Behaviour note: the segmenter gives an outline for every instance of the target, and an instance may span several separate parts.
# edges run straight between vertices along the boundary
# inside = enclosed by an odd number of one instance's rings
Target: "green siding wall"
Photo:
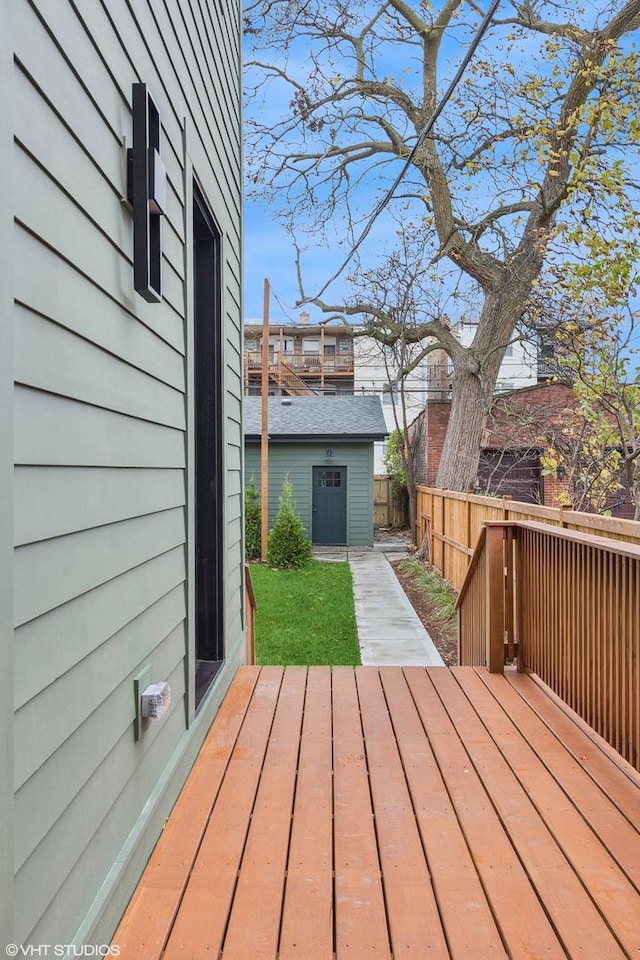
[[[13,664],[13,427],[12,418],[13,384],[13,332],[12,301],[13,225],[12,209],[13,183],[13,145],[10,104],[13,96],[13,51],[9,4],[0,3],[0,116],[0,259],[0,402],[0,772],[0,911],[0,956],[3,947],[13,941],[13,919],[14,903],[12,846],[13,842],[13,782],[11,774],[14,761],[13,715],[14,689]]]
[[[0,750],[15,740],[15,879],[0,874],[0,932],[15,892],[12,940],[19,944],[104,942],[116,925],[244,649],[242,593],[241,267],[240,4],[185,0],[130,4],[127,0],[17,0],[11,6],[12,28],[0,21],[1,45],[13,34],[15,66],[7,96],[4,56],[0,68],[2,103],[13,101],[13,190],[0,192],[0,253],[7,264],[5,218],[13,219],[13,308],[4,310],[7,290],[0,288],[0,317],[13,328],[1,339],[0,404],[6,413],[6,346],[11,345],[15,472],[12,491],[0,473],[0,630],[6,629],[4,589],[15,595],[12,623],[15,672],[0,662],[0,710],[14,702],[14,718],[0,717]],[[193,589],[190,579],[194,543],[192,403],[191,184],[196,175],[221,233],[224,364],[225,610],[226,665],[197,716],[193,712]],[[131,144],[131,84],[138,79],[148,83],[162,119],[162,155],[168,174],[167,216],[163,219],[163,302],[149,305],[133,291],[133,223],[126,202],[126,147]],[[153,680],[169,679],[173,691],[170,715],[134,741],[133,676],[149,662]],[[13,503],[13,559],[4,552],[8,534],[5,511]],[[0,432],[3,465],[11,439]],[[0,793],[2,831],[6,804]]]
[[[347,466],[347,544],[353,546],[371,546],[373,542],[373,443],[299,443],[273,442],[269,448],[269,519],[271,527],[276,514],[284,476],[288,472],[292,483],[294,498],[308,536],[311,536],[312,510],[312,466]],[[253,478],[256,487],[260,490],[260,446],[256,443],[247,443],[245,447],[245,479],[247,483]],[[327,459],[326,452],[327,446],[333,446],[334,456]]]

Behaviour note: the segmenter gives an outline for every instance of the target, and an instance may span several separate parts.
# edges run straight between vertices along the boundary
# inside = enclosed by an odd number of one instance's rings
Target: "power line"
[[[331,284],[339,277],[370,232],[377,218],[388,204],[412,163],[417,152],[429,134],[452,95],[491,22],[501,0],[493,0],[455,75],[448,88],[425,125],[420,132],[401,170],[383,198],[374,209],[363,231],[338,269],[329,279],[315,296],[305,298],[299,305],[305,304],[320,298]]]
[[[298,317],[292,317],[287,308],[290,305],[285,305],[272,286],[271,289],[274,298],[280,307],[284,315],[289,321],[293,325],[299,325]]]

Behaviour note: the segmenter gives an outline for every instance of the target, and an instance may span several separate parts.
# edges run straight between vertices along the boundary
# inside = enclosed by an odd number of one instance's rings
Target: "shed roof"
[[[379,396],[297,396],[293,397],[269,397],[269,434],[272,439],[314,439],[327,438],[349,440],[382,440],[388,435]],[[245,438],[259,438],[261,431],[261,397],[244,397],[243,404]]]

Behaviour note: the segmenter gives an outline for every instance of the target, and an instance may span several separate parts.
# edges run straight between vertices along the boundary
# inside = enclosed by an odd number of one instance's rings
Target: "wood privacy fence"
[[[429,542],[429,556],[432,563],[459,592],[465,579],[471,558],[485,522],[493,520],[544,523],[583,533],[606,537],[640,545],[640,523],[632,521],[573,511],[567,508],[540,506],[504,498],[493,498],[452,492],[418,485],[416,489],[416,542],[420,545],[426,532]]]
[[[393,494],[391,478],[387,475],[374,475],[374,523],[376,527],[384,527],[401,528],[408,525],[408,518],[407,503],[405,498]]]
[[[459,622],[459,662],[463,665],[485,665],[493,672],[501,672],[506,659],[517,657],[518,670],[535,672],[555,693],[630,763],[640,770],[640,546],[546,524],[526,521],[487,521],[474,552],[458,598]]]

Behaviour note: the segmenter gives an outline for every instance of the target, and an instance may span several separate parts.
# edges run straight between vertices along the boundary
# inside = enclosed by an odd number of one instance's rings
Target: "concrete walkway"
[[[381,544],[372,550],[314,550],[314,555],[321,560],[348,560],[352,571],[357,629],[362,665],[398,665],[445,666],[443,661],[398,581]],[[388,555],[396,560],[407,553],[395,550]]]

